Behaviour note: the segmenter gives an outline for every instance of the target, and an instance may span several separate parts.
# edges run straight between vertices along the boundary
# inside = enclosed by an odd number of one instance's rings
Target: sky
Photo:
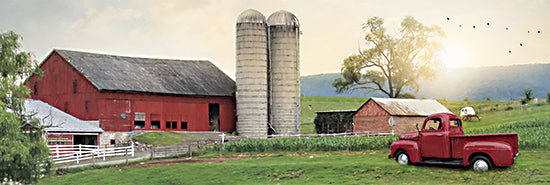
[[[414,0],[271,0],[267,1],[251,0],[165,0],[159,1],[133,0],[0,0],[0,32],[14,31],[23,37],[22,46],[25,51],[32,52],[37,60],[41,61],[55,48],[139,57],[182,59],[206,59],[211,61],[234,80],[235,72],[235,21],[240,13],[251,8],[260,11],[266,17],[279,10],[286,10],[295,14],[300,21],[302,34],[300,44],[300,75],[309,75],[340,72],[341,64],[346,57],[357,52],[360,47],[365,45],[362,24],[371,17],[377,16],[386,20],[384,25],[391,33],[396,31],[404,17],[411,16],[425,25],[436,25],[441,27],[446,35],[441,41],[444,48],[437,58],[447,69],[468,67],[499,66],[538,63],[550,63],[550,0]]]

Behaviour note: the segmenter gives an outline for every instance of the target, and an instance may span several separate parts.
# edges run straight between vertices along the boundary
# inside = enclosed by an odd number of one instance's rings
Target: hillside
[[[484,100],[487,98],[494,100],[507,100],[520,98],[524,97],[523,92],[524,89],[533,89],[534,96],[540,98],[546,98],[549,91],[550,93],[550,64],[530,64],[528,65],[500,66],[496,67],[467,68],[441,71],[433,80],[421,82],[421,88],[418,93],[413,93],[419,98],[424,97],[441,99],[445,98],[451,100],[463,100],[466,96],[470,100]],[[348,93],[337,94],[331,83],[342,75],[338,73],[316,75],[306,76],[301,77],[301,94],[305,96],[329,96],[352,97],[384,97],[386,96],[378,92],[367,94],[365,90],[360,90]]]

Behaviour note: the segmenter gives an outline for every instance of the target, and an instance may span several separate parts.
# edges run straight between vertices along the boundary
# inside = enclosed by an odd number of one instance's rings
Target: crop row
[[[397,136],[375,137],[366,137],[352,136],[350,137],[313,137],[291,138],[263,139],[252,139],[226,143],[224,145],[224,150],[231,152],[318,152],[341,151],[361,151],[384,150],[388,149],[391,143],[397,139]]]
[[[389,150],[390,143],[397,140],[397,136],[375,137],[367,137],[352,136],[348,137],[312,137],[290,138],[264,139],[255,139],[243,140],[234,142],[224,143],[224,151],[241,153],[244,152],[319,152],[342,151],[370,151]],[[520,122],[513,124],[490,129],[475,130],[469,131],[465,134],[511,133],[514,132],[518,133],[518,144],[521,150],[550,150],[550,120],[537,120],[533,121]],[[215,146],[211,149],[218,150],[218,146]]]
[[[520,150],[550,150],[550,120],[536,120],[532,121],[518,122],[513,124],[491,129],[474,130],[467,133],[468,134],[473,134],[496,133],[512,133],[514,132],[518,134],[518,143]]]

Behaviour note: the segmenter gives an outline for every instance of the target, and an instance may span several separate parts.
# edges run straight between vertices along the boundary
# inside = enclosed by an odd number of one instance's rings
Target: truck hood
[[[400,135],[399,136],[399,140],[412,140],[417,141],[419,139],[419,135],[418,132],[411,132],[407,133],[404,133]]]

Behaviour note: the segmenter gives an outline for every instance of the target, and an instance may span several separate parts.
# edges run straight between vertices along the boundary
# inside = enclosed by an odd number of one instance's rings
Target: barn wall
[[[40,67],[44,72],[44,76],[40,77],[36,75],[30,76],[25,85],[31,89],[31,98],[43,101],[82,120],[99,120],[101,128],[108,132],[126,132],[134,130],[166,130],[187,131],[209,131],[209,104],[219,104],[220,110],[220,129],[224,132],[235,132],[235,103],[232,97],[197,97],[117,92],[101,92],[70,64],[56,52],[52,53]],[[136,112],[146,113],[145,127],[141,129],[135,128],[134,120]],[[160,127],[156,129],[151,128],[151,117],[160,121]],[[167,128],[166,121],[177,121],[177,129]],[[187,122],[187,129],[181,129],[182,122]],[[106,140],[106,137],[99,140]]]
[[[354,122],[354,132],[361,132],[370,131],[381,132],[379,131],[386,132],[391,130],[388,123],[388,119],[391,117],[388,112],[381,108],[376,102],[369,100],[365,105],[360,108],[354,116],[353,120]]]
[[[407,132],[411,132],[416,131],[416,127],[414,126],[418,123],[420,127],[427,116],[392,116],[388,112],[378,105],[375,101],[369,100],[365,105],[360,108],[354,116],[354,132],[363,132],[367,131],[382,132],[387,132],[393,130],[395,134],[399,134]],[[394,120],[394,125],[390,126],[388,122],[391,116]]]

